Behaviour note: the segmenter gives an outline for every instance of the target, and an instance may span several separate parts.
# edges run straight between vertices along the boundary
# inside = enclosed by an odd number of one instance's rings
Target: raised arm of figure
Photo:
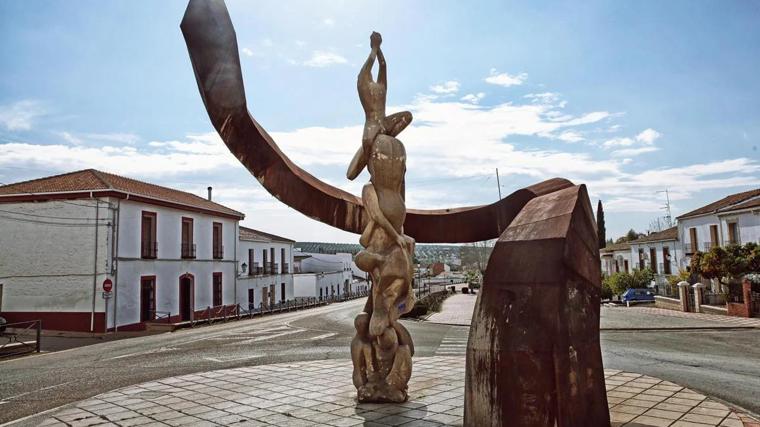
[[[387,88],[387,77],[386,62],[382,50],[378,46],[377,53],[377,58],[379,66],[378,78],[377,83]]]

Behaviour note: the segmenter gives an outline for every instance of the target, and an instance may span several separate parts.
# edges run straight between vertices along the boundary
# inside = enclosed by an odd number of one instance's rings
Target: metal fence
[[[0,358],[9,357],[32,352],[41,352],[41,320],[30,321],[11,323],[4,323],[0,324]]]

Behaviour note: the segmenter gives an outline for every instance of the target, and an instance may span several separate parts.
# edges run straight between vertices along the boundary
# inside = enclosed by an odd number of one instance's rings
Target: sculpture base
[[[358,401],[362,403],[401,403],[406,402],[408,398],[408,394],[406,390],[400,390],[384,381],[374,383],[368,383],[358,389],[357,394]]]

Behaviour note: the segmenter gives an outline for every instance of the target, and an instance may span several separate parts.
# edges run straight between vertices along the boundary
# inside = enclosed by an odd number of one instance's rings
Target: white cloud
[[[635,156],[646,153],[654,152],[660,150],[660,148],[651,146],[645,146],[647,147],[632,148],[615,150],[610,153],[614,157],[630,157]]]
[[[45,114],[45,110],[40,102],[32,100],[22,100],[12,104],[0,106],[0,124],[9,131],[30,130],[35,119]]]
[[[555,104],[559,102],[561,98],[559,93],[549,92],[544,92],[542,93],[532,93],[524,95],[524,98],[531,99],[531,101],[535,103],[550,104]]]
[[[250,57],[254,55],[254,52],[250,49],[246,47],[247,48],[243,48],[242,51],[245,55]]]
[[[649,145],[653,144],[655,140],[659,139],[662,134],[653,129],[649,128],[640,133],[636,136],[636,140],[645,144]]]
[[[59,135],[66,141],[74,145],[79,145],[83,143],[83,140],[75,136],[68,132],[60,132]]]
[[[332,52],[320,51],[313,51],[311,58],[304,62],[304,65],[311,67],[315,67],[319,68],[326,67],[337,64],[344,64],[348,62],[347,59],[342,56]]]
[[[579,132],[575,131],[565,131],[563,132],[557,136],[557,139],[567,142],[573,143],[582,141],[585,139]]]
[[[511,75],[505,72],[503,73],[498,73],[496,69],[492,68],[489,76],[485,78],[485,82],[505,87],[520,85],[524,83],[528,76],[526,73],[521,73],[517,75]]]
[[[335,21],[333,18],[327,17],[322,20],[322,24],[327,27],[332,27],[335,25]]]
[[[454,80],[450,80],[443,83],[431,86],[430,89],[433,92],[437,94],[452,94],[457,93],[460,87],[460,83]]]
[[[461,98],[460,99],[460,100],[474,104],[478,104],[480,100],[481,100],[485,97],[485,93],[483,92],[478,92],[477,94],[473,94],[471,93],[466,95]]]

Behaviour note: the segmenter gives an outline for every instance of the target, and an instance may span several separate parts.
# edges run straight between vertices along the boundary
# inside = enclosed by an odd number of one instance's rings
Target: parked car
[[[647,289],[635,289],[629,288],[621,295],[621,299],[623,303],[634,302],[655,302],[654,294],[651,290]]]

